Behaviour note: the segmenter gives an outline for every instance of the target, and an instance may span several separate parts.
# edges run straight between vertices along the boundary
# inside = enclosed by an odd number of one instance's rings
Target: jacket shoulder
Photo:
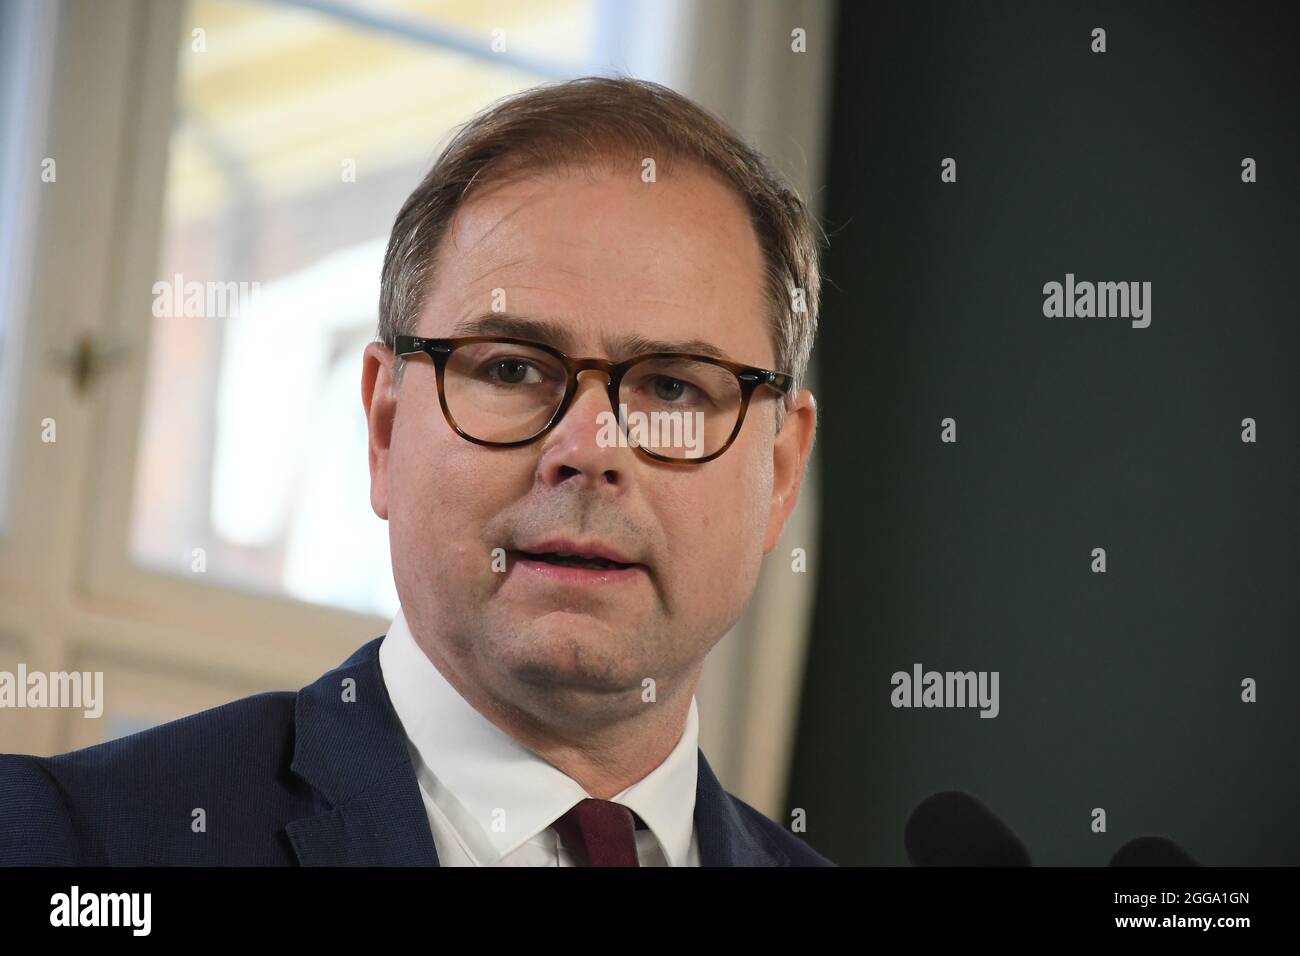
[[[56,783],[42,767],[38,758],[21,755],[0,754],[0,810],[0,866],[27,865],[45,866],[72,865],[79,862],[76,840],[67,806]]]
[[[752,830],[757,832],[778,855],[787,858],[789,866],[837,866],[831,860],[821,854],[797,835],[778,824],[739,798],[728,792],[728,796],[740,817]]]
[[[111,741],[51,757],[0,755],[0,791],[8,796],[0,810],[0,864],[146,865],[214,862],[258,864],[276,861],[266,855],[286,820],[309,798],[308,790],[288,772],[293,750],[294,692],[272,692],[250,696]]]

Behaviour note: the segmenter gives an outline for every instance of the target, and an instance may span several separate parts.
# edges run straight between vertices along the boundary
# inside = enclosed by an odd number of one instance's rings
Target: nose
[[[579,372],[576,392],[564,416],[543,441],[543,448],[539,461],[539,477],[553,486],[568,482],[594,488],[624,484],[628,457],[634,454],[630,448],[619,447],[617,425],[608,396],[608,376],[599,370],[587,369]]]

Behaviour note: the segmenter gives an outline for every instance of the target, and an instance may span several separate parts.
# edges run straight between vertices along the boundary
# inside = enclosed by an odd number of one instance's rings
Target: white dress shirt
[[[511,738],[465,700],[419,648],[400,609],[378,651],[382,677],[404,731],[441,866],[580,866],[582,859],[566,847],[552,824],[577,802],[590,796],[576,781]],[[636,812],[649,828],[635,831],[640,866],[700,866],[694,815],[698,766],[698,707],[692,696],[684,732],[669,756],[645,777],[609,799]]]

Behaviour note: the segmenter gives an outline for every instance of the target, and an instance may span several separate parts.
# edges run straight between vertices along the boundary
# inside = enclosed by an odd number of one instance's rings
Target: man
[[[816,244],[806,208],[757,155],[710,115],[664,87],[625,79],[589,78],[530,91],[496,105],[460,131],[397,216],[383,269],[379,337],[365,351],[361,393],[368,422],[372,508],[388,522],[400,610],[389,631],[301,692],[258,695],[100,746],[48,759],[0,759],[0,861],[98,864],[829,865],[804,840],[723,791],[698,747],[695,691],[707,651],[737,622],[796,502],[815,434],[816,404],[802,381],[815,333],[819,286]]]

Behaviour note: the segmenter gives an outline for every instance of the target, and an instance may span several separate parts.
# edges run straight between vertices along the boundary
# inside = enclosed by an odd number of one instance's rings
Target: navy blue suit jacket
[[[322,865],[438,865],[437,853],[401,727],[378,669],[379,637],[301,691],[258,694],[110,742],[50,758],[0,754],[0,865],[206,865],[229,866]],[[767,866],[834,865],[798,837],[726,792],[699,752],[695,816],[702,866]],[[344,680],[355,680],[355,701],[344,702]],[[194,833],[197,808],[204,810],[205,830]]]

